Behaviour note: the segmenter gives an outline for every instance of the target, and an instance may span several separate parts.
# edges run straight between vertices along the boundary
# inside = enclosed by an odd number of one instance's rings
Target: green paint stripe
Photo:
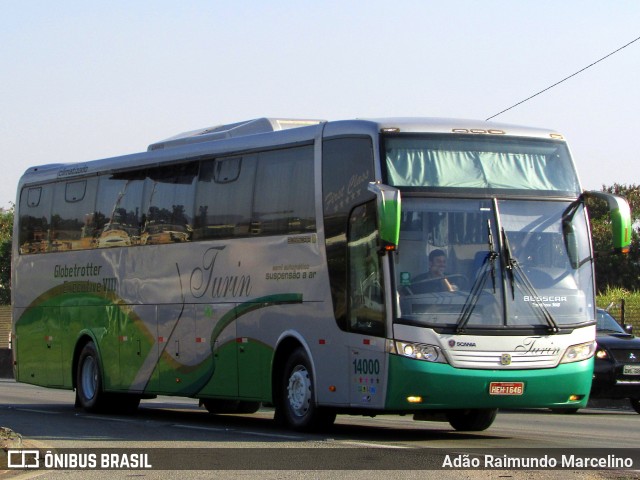
[[[292,293],[287,294],[280,294],[260,297],[248,302],[243,303],[230,310],[219,320],[211,335],[211,345],[213,346],[215,342],[225,328],[242,316],[259,309],[275,305],[302,303],[303,299],[302,294]]]

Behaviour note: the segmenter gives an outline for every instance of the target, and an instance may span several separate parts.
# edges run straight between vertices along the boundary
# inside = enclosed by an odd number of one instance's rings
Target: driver
[[[440,286],[439,291],[446,291],[453,292],[458,290],[457,286],[453,284],[446,278],[445,273],[447,262],[447,258],[445,252],[440,249],[436,249],[431,251],[428,257],[429,263],[429,269],[426,276],[426,279],[433,280],[440,280],[436,284]]]

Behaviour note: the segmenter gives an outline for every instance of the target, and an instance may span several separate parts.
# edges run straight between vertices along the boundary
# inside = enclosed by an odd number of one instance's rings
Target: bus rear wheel
[[[98,354],[94,344],[90,341],[82,349],[78,359],[78,363],[76,375],[76,393],[78,405],[89,412],[95,412],[102,411],[106,404],[106,396],[103,391],[101,366]]]
[[[335,412],[318,407],[315,402],[315,385],[310,363],[307,354],[302,348],[297,348],[290,356],[286,362],[280,388],[280,393],[276,407],[276,420],[280,423],[295,430],[304,431],[314,431],[330,427],[335,420],[336,416]]]
[[[467,410],[451,410],[447,412],[447,418],[451,426],[458,431],[483,431],[490,427],[495,419],[497,413],[497,409],[469,409]]]

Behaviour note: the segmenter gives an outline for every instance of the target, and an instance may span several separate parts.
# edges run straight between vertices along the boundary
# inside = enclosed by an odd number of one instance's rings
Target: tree
[[[0,210],[0,305],[8,305],[11,301],[11,261],[12,239],[12,234],[14,215],[14,207],[8,210]]]
[[[599,293],[605,292],[608,287],[618,287],[633,291],[640,291],[640,237],[638,231],[640,223],[640,185],[628,185],[615,184],[611,187],[603,186],[602,191],[619,195],[623,197],[629,202],[631,209],[632,226],[630,251],[628,255],[615,255],[610,253],[613,247],[611,225],[608,209],[606,202],[592,198],[587,199],[587,206],[589,211],[593,246],[596,253],[595,267],[596,275],[596,288]]]

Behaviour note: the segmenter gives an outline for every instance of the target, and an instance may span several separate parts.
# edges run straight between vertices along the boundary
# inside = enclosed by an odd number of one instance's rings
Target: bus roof
[[[314,125],[325,122],[324,120],[289,119],[259,118],[230,124],[221,125],[182,133],[168,139],[149,145],[148,150],[150,151],[178,146],[187,144],[212,141],[261,133],[265,133],[290,129]]]
[[[426,117],[422,118],[405,117],[369,119],[366,120],[377,124],[379,131],[397,129],[401,132],[451,133],[490,134],[524,137],[550,138],[564,140],[563,136],[554,130],[503,123],[489,122],[482,120]]]
[[[343,120],[330,122],[323,120],[260,118],[186,132],[149,145],[146,151],[98,160],[78,163],[59,163],[30,167],[21,178],[20,185],[95,174],[101,172],[143,167],[149,165],[175,162],[185,158],[219,154],[232,151],[246,151],[259,148],[313,141],[318,132],[317,128],[322,128],[325,136],[335,136],[343,134],[374,134],[381,132],[484,134],[562,140],[562,135],[552,130],[473,120],[438,118],[427,118],[400,117],[392,118]]]

